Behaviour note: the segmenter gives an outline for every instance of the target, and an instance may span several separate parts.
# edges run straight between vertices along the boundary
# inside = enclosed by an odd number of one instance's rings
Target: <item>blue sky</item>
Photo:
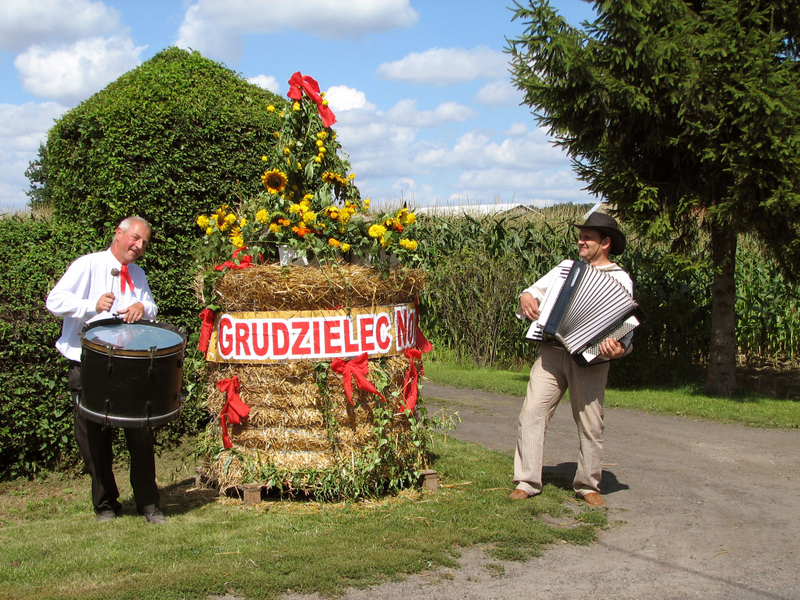
[[[561,202],[594,202],[576,179],[565,156],[537,126],[520,93],[511,86],[504,41],[523,32],[522,22],[512,21],[511,0],[10,0],[0,3],[0,212],[25,207],[28,181],[23,174],[56,118],[169,45],[190,48],[222,63],[257,84],[285,96],[288,78],[297,70],[316,79],[327,94],[338,121],[334,127],[351,160],[360,191],[376,203],[393,203],[402,198],[414,206],[520,202],[539,206]],[[574,25],[592,17],[592,5],[582,0],[557,0],[550,2]]]

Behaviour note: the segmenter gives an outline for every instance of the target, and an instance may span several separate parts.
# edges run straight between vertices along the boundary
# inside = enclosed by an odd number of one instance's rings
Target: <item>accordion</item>
[[[558,265],[557,275],[540,304],[540,316],[529,328],[526,338],[536,341],[559,341],[579,365],[584,366],[603,361],[599,347],[601,342],[607,338],[620,339],[644,322],[644,313],[622,284],[612,276],[581,261],[566,260]]]

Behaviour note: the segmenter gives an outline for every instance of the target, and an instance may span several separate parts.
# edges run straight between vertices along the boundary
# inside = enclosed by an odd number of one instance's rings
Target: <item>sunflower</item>
[[[287,175],[281,171],[273,169],[265,172],[261,177],[266,189],[269,193],[278,194],[284,189],[288,181]]]
[[[346,186],[348,183],[348,179],[336,173],[327,171],[322,174],[322,178],[324,182],[329,183],[333,183],[340,186]]]

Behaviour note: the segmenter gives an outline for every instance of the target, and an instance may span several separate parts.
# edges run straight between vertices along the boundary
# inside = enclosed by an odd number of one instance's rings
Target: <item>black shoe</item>
[[[104,510],[96,513],[96,519],[98,523],[104,523],[112,521],[118,516],[116,512],[112,510]]]
[[[158,508],[150,511],[145,512],[144,515],[148,523],[159,525],[166,524],[166,520],[163,514]]]

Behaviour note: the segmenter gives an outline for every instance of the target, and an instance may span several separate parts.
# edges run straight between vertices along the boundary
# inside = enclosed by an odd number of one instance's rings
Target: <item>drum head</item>
[[[113,349],[117,355],[139,355],[150,351],[155,347],[157,356],[170,353],[182,347],[185,342],[186,336],[182,331],[170,325],[147,320],[141,320],[137,322],[128,324],[119,319],[107,319],[94,322],[86,325],[81,333],[82,343],[85,347],[101,352]]]

